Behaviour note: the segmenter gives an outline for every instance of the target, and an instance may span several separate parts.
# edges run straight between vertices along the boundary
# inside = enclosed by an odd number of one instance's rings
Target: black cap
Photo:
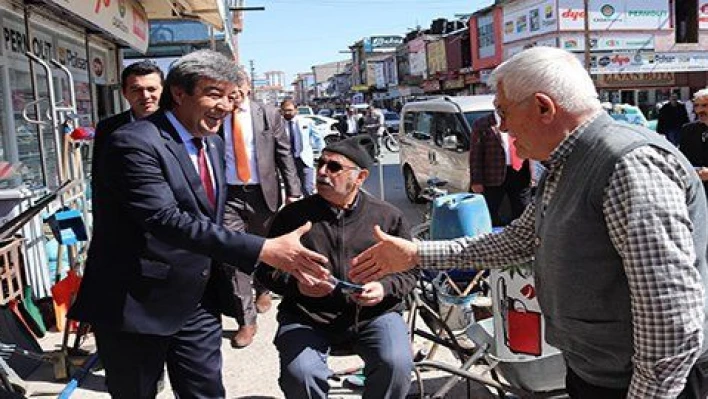
[[[353,137],[335,142],[325,147],[323,151],[326,151],[340,154],[346,157],[356,164],[359,167],[365,169],[370,169],[375,157],[375,144],[370,136],[366,135],[358,135]]]

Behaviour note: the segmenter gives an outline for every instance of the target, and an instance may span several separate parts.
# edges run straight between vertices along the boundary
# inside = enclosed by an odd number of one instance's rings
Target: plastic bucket
[[[445,273],[441,273],[433,279],[432,283],[437,293],[437,297],[440,317],[451,330],[455,331],[464,330],[475,322],[473,305],[478,294],[474,293],[466,295],[459,295],[451,285]]]

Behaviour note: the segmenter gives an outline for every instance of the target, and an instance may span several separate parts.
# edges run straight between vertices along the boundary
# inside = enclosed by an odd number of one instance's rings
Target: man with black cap
[[[408,392],[413,364],[407,326],[401,315],[404,299],[415,286],[416,272],[399,273],[358,287],[348,287],[345,282],[351,259],[376,241],[372,234],[375,224],[394,236],[410,238],[409,226],[401,211],[361,190],[373,161],[374,144],[369,136],[360,135],[334,143],[325,148],[317,163],[316,178],[317,194],[286,206],[277,214],[269,235],[277,235],[293,230],[307,221],[312,221],[312,229],[300,239],[304,246],[327,256],[333,279],[308,287],[298,283],[296,279],[265,264],[259,265],[255,275],[266,287],[283,296],[278,315],[279,328],[274,341],[281,359],[279,384],[287,398],[326,398],[329,387],[327,379],[332,373],[325,360],[331,348],[346,348],[361,356],[365,363],[365,397],[380,398],[404,398]]]

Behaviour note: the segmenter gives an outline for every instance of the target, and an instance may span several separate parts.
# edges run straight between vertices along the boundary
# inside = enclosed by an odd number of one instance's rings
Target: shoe
[[[252,343],[257,331],[257,325],[245,325],[240,327],[236,334],[232,337],[231,342],[232,347],[240,349],[248,346]]]
[[[264,293],[257,296],[255,303],[257,313],[266,313],[271,308],[272,304],[272,299],[270,293]]]

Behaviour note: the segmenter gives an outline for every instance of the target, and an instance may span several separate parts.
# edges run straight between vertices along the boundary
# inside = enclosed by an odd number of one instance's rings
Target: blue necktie
[[[291,147],[294,158],[298,158],[302,150],[302,146],[300,134],[296,130],[294,126],[294,121],[290,120],[288,122],[290,137]]]

